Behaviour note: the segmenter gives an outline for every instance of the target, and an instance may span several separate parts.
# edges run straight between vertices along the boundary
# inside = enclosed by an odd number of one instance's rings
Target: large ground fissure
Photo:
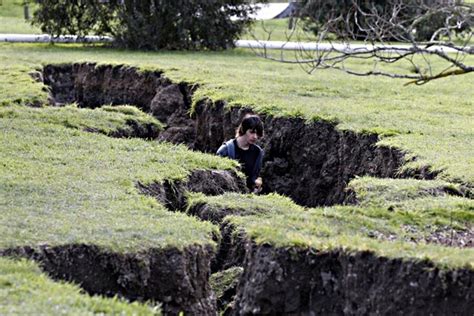
[[[413,177],[427,179],[433,178],[436,174],[425,169],[401,173],[400,168],[404,162],[404,155],[400,150],[378,145],[378,136],[374,134],[360,134],[350,131],[339,131],[333,123],[322,121],[309,123],[301,118],[274,117],[266,115],[261,115],[265,125],[265,136],[260,143],[265,150],[264,166],[262,172],[264,183],[264,192],[274,192],[291,197],[296,203],[306,206],[330,205],[344,202],[347,196],[345,189],[349,181],[356,176],[367,175],[378,177]],[[167,125],[157,139],[177,143],[184,143],[192,149],[207,152],[215,152],[224,141],[234,137],[236,127],[243,116],[253,110],[243,107],[229,107],[222,101],[214,102],[208,99],[198,101],[190,117],[192,97],[195,87],[184,83],[173,83],[159,72],[147,71],[139,71],[133,67],[98,65],[90,63],[66,65],[49,65],[43,69],[43,82],[51,87],[51,102],[56,105],[77,102],[81,107],[94,108],[106,104],[118,105],[127,104],[134,105],[151,114]]]
[[[336,313],[363,314],[379,308],[387,308],[386,312],[390,313],[406,299],[407,295],[400,295],[398,302],[388,302],[374,296],[372,277],[364,272],[366,261],[380,274],[379,281],[388,282],[385,288],[397,291],[405,286],[389,286],[392,279],[400,276],[398,271],[406,271],[403,262],[395,260],[390,262],[369,255],[370,260],[361,260],[358,282],[346,278],[353,272],[353,256],[337,252],[319,255],[304,251],[298,254],[298,260],[285,250],[256,246],[251,240],[228,223],[222,223],[223,215],[217,218],[215,213],[206,212],[206,205],[199,205],[187,211],[205,220],[210,220],[221,227],[220,248],[212,260],[212,271],[222,271],[237,265],[254,268],[244,269],[237,291],[235,287],[228,290],[226,296],[237,294],[236,308],[232,313],[274,313],[283,311],[304,314],[313,311]],[[379,138],[377,134],[364,134],[339,130],[333,122],[321,121],[309,122],[302,118],[280,117],[261,115],[265,125],[265,137],[260,142],[266,153],[262,175],[264,182],[264,193],[274,192],[291,197],[296,203],[306,206],[332,205],[351,202],[353,198],[346,189],[350,180],[357,176],[365,175],[383,178],[396,178],[409,177],[423,179],[433,179],[437,174],[426,169],[399,172],[405,162],[404,153],[397,149],[377,145]],[[94,108],[107,104],[116,105],[131,104],[154,116],[167,126],[157,137],[158,140],[185,144],[191,149],[210,153],[215,152],[222,142],[234,137],[236,127],[245,114],[253,113],[252,109],[244,107],[230,107],[223,101],[199,100],[191,110],[194,86],[183,83],[174,83],[156,71],[140,71],[134,67],[101,65],[84,63],[67,65],[48,65],[43,70],[41,80],[51,88],[51,104],[58,105],[75,102],[81,107]],[[156,197],[170,209],[184,211],[186,204],[184,192],[191,191],[214,195],[229,191],[244,191],[242,184],[227,181],[237,176],[221,174],[217,171],[210,175],[192,175],[187,183],[137,184],[137,188],[143,193]],[[268,272],[278,263],[279,269],[296,277],[290,280],[285,289],[279,289],[274,280],[274,275]],[[362,303],[360,297],[347,297],[355,293],[343,290],[353,283],[375,298]],[[417,273],[428,282],[442,283],[444,279],[441,272],[434,273]],[[411,267],[402,275],[402,279],[408,282],[412,273]],[[273,254],[256,260],[256,255],[267,250]],[[458,297],[463,297],[470,292],[472,286],[468,284]],[[432,267],[424,263],[412,266],[414,270]],[[422,310],[417,304],[407,306],[407,311]],[[446,289],[441,289],[433,301],[446,295]],[[420,299],[431,297],[428,292],[417,292]],[[326,270],[331,265],[342,267],[340,271]],[[199,182],[203,179],[218,179],[209,184]],[[300,287],[304,289],[289,296],[287,294]],[[468,270],[464,278],[469,281],[472,275]],[[299,269],[297,264],[301,264],[301,273],[291,272]],[[327,301],[332,295],[334,302]],[[314,271],[314,265],[320,267]],[[278,293],[270,288],[275,287]],[[311,280],[306,282],[308,275]],[[293,260],[291,264],[285,262]]]

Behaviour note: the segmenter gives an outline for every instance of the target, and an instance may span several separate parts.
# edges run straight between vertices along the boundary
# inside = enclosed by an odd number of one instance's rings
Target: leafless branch
[[[473,5],[454,0],[433,0],[415,1],[391,0],[391,4],[383,7],[372,5],[368,6],[366,0],[364,6],[357,0],[352,0],[350,8],[346,10],[328,10],[323,21],[319,21],[320,15],[312,21],[318,28],[316,43],[308,49],[308,43],[299,45],[293,58],[283,52],[277,57],[263,43],[261,48],[254,48],[257,54],[268,59],[286,63],[300,64],[309,74],[320,69],[336,69],[356,76],[380,76],[409,79],[408,84],[422,84],[449,76],[467,74],[474,71],[472,59],[466,58],[474,54],[474,49],[472,45]],[[371,69],[363,69],[355,63],[350,63],[351,60],[373,60]],[[292,39],[301,42],[303,32],[297,32],[293,30],[288,38],[288,43]],[[307,24],[312,19],[304,16],[297,24],[301,30],[301,20]],[[395,63],[404,64],[396,67],[390,66]],[[322,0],[308,0],[315,2]],[[429,26],[429,32],[425,29]]]

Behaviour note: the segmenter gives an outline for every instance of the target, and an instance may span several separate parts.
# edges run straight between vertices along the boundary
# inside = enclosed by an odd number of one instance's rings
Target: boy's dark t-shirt
[[[254,184],[249,181],[256,163],[258,157],[260,152],[257,146],[250,144],[249,148],[248,150],[244,150],[239,147],[236,140],[234,140],[236,158],[242,166],[242,170],[246,176],[247,180],[247,187],[253,190]]]

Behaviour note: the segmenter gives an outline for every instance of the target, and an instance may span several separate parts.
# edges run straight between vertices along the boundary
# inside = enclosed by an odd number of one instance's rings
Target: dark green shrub
[[[232,47],[234,41],[251,21],[247,15],[252,11],[246,0],[82,0],[64,1],[42,0],[34,18],[34,23],[40,26],[44,32],[56,35],[69,34],[84,35],[88,34],[111,35],[115,38],[115,45],[126,48],[141,49],[209,49],[214,50]]]
[[[243,0],[224,1],[219,0],[125,0],[124,10],[120,14],[120,26],[115,35],[120,46],[149,49],[159,49],[163,48],[170,49],[223,49],[233,46],[233,42],[250,22],[248,15],[250,8]],[[231,19],[231,16],[239,17],[239,19]]]
[[[111,35],[112,31],[111,26],[119,6],[117,0],[113,1],[83,0],[40,0],[38,8],[35,12],[33,18],[32,23],[40,27],[43,32],[56,36],[71,34],[81,36],[92,34],[99,35]]]

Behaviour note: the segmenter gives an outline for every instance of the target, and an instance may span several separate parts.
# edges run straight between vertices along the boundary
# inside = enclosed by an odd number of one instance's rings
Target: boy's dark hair
[[[237,136],[241,136],[245,134],[248,130],[255,131],[259,137],[262,137],[264,128],[263,123],[258,115],[246,115],[242,120],[237,130]]]

